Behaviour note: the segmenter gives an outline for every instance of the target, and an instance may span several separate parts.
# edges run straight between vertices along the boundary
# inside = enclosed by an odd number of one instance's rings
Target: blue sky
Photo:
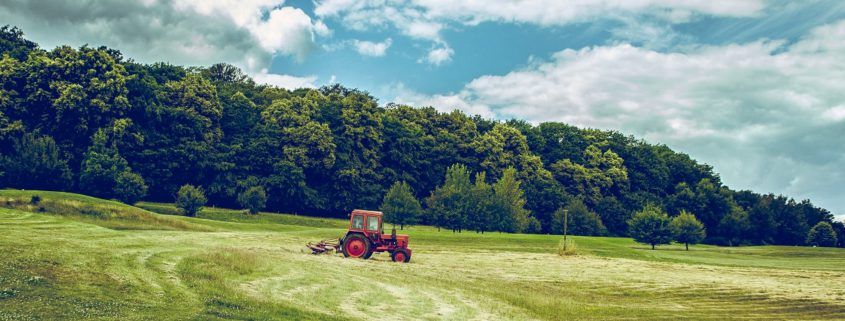
[[[184,65],[208,65],[218,62],[235,63],[259,81],[287,88],[316,87],[335,82],[369,91],[383,103],[396,102],[419,106],[433,106],[444,111],[458,109],[496,119],[520,118],[531,122],[560,121],[580,126],[616,130],[669,146],[715,167],[725,183],[733,188],[785,194],[800,199],[808,198],[838,214],[845,214],[845,79],[845,2],[829,0],[787,1],[759,0],[618,1],[604,0],[545,1],[541,0],[292,0],[99,0],[7,0],[0,3],[0,21],[21,27],[29,38],[48,48],[63,44],[108,45],[141,62],[163,61]]]

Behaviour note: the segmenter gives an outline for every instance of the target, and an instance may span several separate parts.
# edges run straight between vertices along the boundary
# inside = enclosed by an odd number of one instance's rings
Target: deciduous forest
[[[25,38],[21,30],[6,25],[0,34],[0,188],[37,189],[70,191],[132,203],[142,200],[174,202],[178,190],[187,183],[203,189],[209,205],[237,207],[239,195],[257,186],[266,191],[266,207],[271,211],[343,218],[353,208],[379,209],[389,188],[397,183],[422,205],[416,219],[401,224],[423,223],[455,231],[485,231],[562,233],[561,208],[568,208],[574,234],[626,236],[631,215],[648,206],[658,206],[672,218],[683,211],[693,214],[707,229],[706,243],[725,245],[760,244],[807,245],[809,231],[820,222],[830,223],[839,237],[838,246],[845,246],[845,225],[834,221],[832,213],[805,200],[795,200],[787,196],[733,190],[723,184],[714,169],[668,147],[613,131],[583,128],[556,122],[532,124],[519,120],[498,121],[427,106],[408,106],[379,102],[365,91],[337,85],[289,90],[256,83],[241,70],[229,64],[195,67],[137,63],[114,49],[64,46],[47,51]]]

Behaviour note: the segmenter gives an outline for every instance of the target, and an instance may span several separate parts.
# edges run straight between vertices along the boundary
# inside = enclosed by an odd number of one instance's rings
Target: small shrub
[[[257,214],[260,210],[264,208],[267,200],[267,196],[265,191],[263,187],[259,186],[255,186],[245,191],[238,196],[238,201],[242,207],[248,210],[249,214]]]
[[[31,199],[30,200],[30,204],[34,205],[38,205],[41,201],[42,200],[40,196],[38,195],[32,195]]]
[[[535,234],[539,234],[542,232],[542,228],[541,224],[538,219],[532,216],[529,218],[526,230],[526,233]]]
[[[558,245],[557,252],[558,255],[563,256],[570,256],[577,255],[578,253],[577,245],[575,244],[574,240],[570,239],[566,240],[566,244],[564,241],[562,237],[561,240]],[[566,245],[565,247],[564,244]]]
[[[201,187],[197,187],[187,184],[182,186],[178,192],[176,203],[177,207],[181,210],[183,215],[193,217],[200,211],[207,201],[207,200]]]
[[[12,298],[16,296],[17,296],[18,292],[17,290],[9,288],[5,288],[1,290],[0,291],[0,299],[3,299]]]
[[[120,173],[116,178],[115,184],[113,192],[116,199],[126,204],[133,205],[142,199],[147,194],[148,187],[142,177],[139,175],[127,170]]]

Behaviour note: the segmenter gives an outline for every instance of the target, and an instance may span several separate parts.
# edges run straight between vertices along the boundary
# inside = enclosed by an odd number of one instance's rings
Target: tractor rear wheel
[[[403,250],[397,250],[392,253],[391,257],[394,262],[406,263],[410,261],[410,254]]]
[[[367,238],[357,234],[353,234],[346,237],[343,243],[342,251],[345,257],[362,258],[367,259],[371,255],[370,242]]]

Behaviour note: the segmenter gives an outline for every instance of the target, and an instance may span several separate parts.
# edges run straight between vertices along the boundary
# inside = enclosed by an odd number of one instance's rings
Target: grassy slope
[[[560,237],[543,235],[452,233],[419,226],[408,230],[415,253],[411,265],[392,264],[386,254],[376,255],[369,262],[332,256],[314,256],[302,253],[304,242],[342,235],[344,221],[288,215],[266,214],[251,216],[225,209],[206,209],[198,219],[159,215],[132,207],[72,194],[39,192],[46,203],[72,200],[93,208],[120,208],[107,218],[78,214],[30,212],[21,207],[0,209],[0,320],[60,319],[83,320],[336,319],[477,319],[703,319],[845,319],[845,251],[838,249],[775,247],[725,248],[696,245],[689,253],[670,245],[653,252],[624,238],[574,238],[584,256],[562,258],[552,254]],[[155,212],[172,213],[172,205],[145,203],[139,205]],[[27,198],[31,192],[0,191],[0,198]]]

